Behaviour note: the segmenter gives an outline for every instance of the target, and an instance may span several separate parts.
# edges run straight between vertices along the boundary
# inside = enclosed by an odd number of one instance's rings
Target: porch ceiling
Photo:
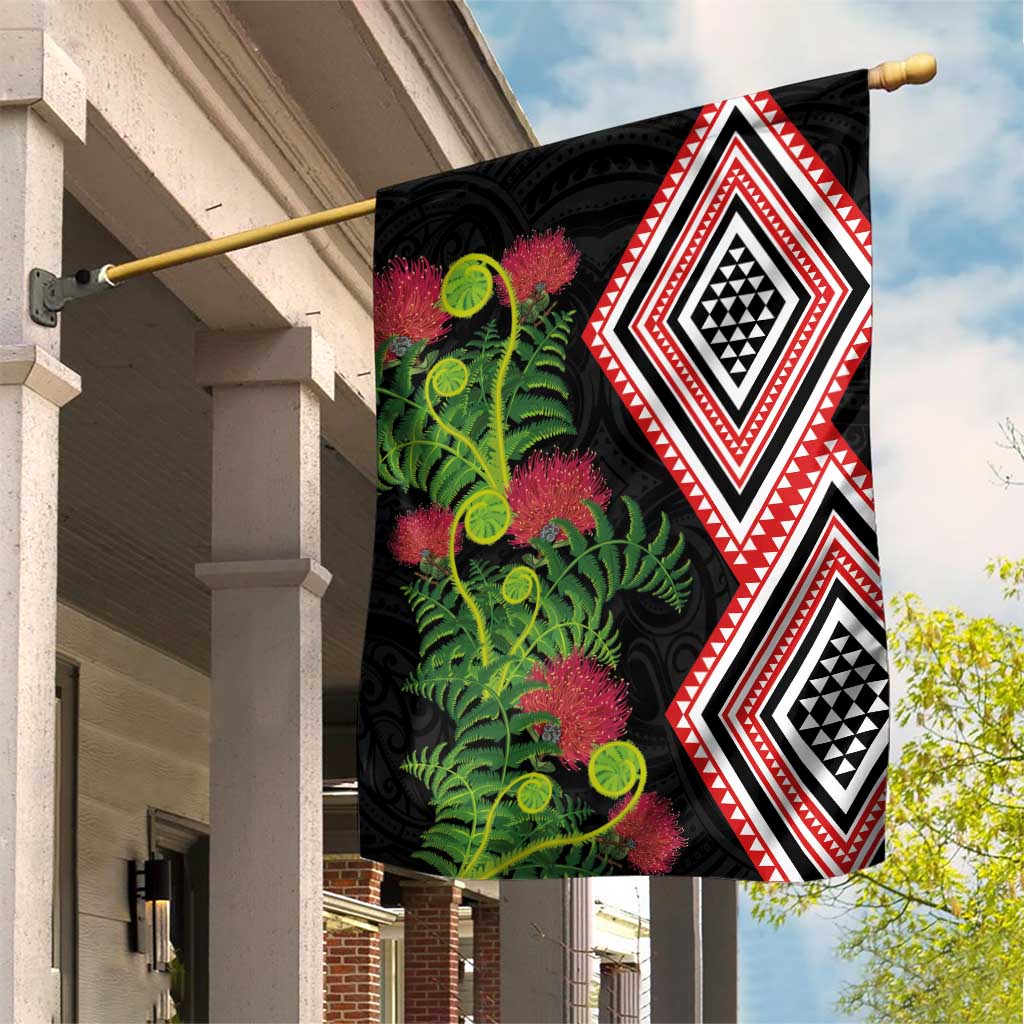
[[[102,265],[356,198],[397,180],[512,152],[536,141],[462,0],[442,2],[190,2],[171,0],[161,4],[49,4],[48,30],[84,73],[89,95],[88,145],[68,148],[65,166],[69,200],[65,229],[64,268]],[[362,221],[193,264],[72,306],[64,312],[64,360],[84,376],[84,394],[64,411],[61,464],[60,596],[71,604],[202,669],[209,669],[208,594],[193,578],[193,564],[209,557],[209,400],[192,382],[192,345],[195,328],[229,329],[313,324],[336,351],[336,397],[321,426],[336,449],[323,458],[323,562],[335,575],[323,604],[325,689],[335,698],[326,704],[332,723],[352,722],[369,571],[374,473],[370,304],[371,223]]]
[[[69,307],[63,314],[62,359],[83,377],[83,393],[62,413],[59,479],[59,599],[199,668],[209,671],[209,594],[193,576],[194,563],[209,560],[210,512],[210,398],[192,378],[193,338],[202,323],[157,279],[149,278]],[[372,549],[373,486],[336,452],[325,448],[322,464],[322,560],[335,577],[323,601],[324,687],[334,697],[329,706],[354,717],[354,694],[357,686]],[[64,235],[65,267],[91,266],[132,257],[72,198],[66,195]]]
[[[230,0],[229,9],[263,57],[273,67],[331,151],[343,159],[347,173],[366,196],[382,186],[495,157],[536,143],[537,139],[462,2],[432,3],[323,2],[319,0],[293,0],[285,6],[288,29],[283,31],[281,4]]]

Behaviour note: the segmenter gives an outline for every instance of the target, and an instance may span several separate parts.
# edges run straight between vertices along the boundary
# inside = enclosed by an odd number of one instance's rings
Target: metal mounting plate
[[[60,277],[39,268],[31,270],[29,280],[29,311],[31,319],[42,326],[55,327],[58,321],[58,315],[69,301],[111,289],[113,285],[106,277],[107,266],[91,270],[82,269],[72,275]]]
[[[36,268],[30,271],[29,280],[29,311],[31,319],[36,323],[48,327],[56,327],[58,320],[58,310],[50,308],[46,303],[47,292],[54,288],[58,280],[55,274]]]

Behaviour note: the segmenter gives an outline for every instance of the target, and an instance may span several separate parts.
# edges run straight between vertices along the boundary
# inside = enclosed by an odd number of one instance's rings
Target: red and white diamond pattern
[[[727,120],[739,112],[812,208],[865,282],[870,278],[871,227],[843,188],[767,92],[704,107],[642,221],[583,334],[592,353],[714,539],[739,582],[736,593],[667,712],[682,743],[755,866],[766,880],[798,880],[804,876],[790,857],[794,840],[822,877],[845,873],[869,863],[883,837],[885,774],[871,793],[859,797],[864,809],[844,831],[798,780],[790,754],[780,749],[764,726],[763,705],[807,630],[827,611],[818,605],[837,582],[864,613],[880,621],[883,613],[877,563],[834,513],[811,561],[801,566],[792,562],[830,488],[836,488],[873,530],[872,477],[832,423],[832,414],[871,342],[870,295],[865,289],[850,310],[851,285],[738,133],[716,147]],[[742,423],[735,423],[687,355],[688,339],[677,337],[667,318],[728,206],[737,199],[744,204],[812,297],[796,329],[782,345],[770,375]],[[744,668],[718,718],[758,779],[761,790],[791,834],[779,837],[767,823],[727,752],[717,741],[703,712],[728,671],[736,676],[735,654],[752,636],[760,638],[757,657]],[[670,389],[735,489],[723,491],[648,383],[633,354],[638,345]],[[766,477],[745,509],[734,495],[767,466]],[[762,612],[781,587],[790,593],[783,612],[767,623]],[[625,311],[655,259],[662,261],[631,317]],[[835,327],[840,309],[850,317],[837,342]],[[716,160],[702,187],[694,183],[710,158]],[[692,206],[684,226],[676,223],[685,198]]]

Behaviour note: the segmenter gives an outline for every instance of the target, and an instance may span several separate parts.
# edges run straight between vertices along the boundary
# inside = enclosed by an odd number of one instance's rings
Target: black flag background
[[[821,414],[818,398],[864,320],[869,288],[869,219],[867,74],[858,71],[626,125],[387,189],[377,195],[375,256],[381,475],[374,566],[359,708],[361,854],[371,859],[451,875],[673,874],[796,879],[836,875],[881,858],[887,717],[881,599],[850,597],[858,577],[816,585],[832,594],[832,606],[811,609],[791,644],[807,647],[764,690],[791,709],[755,708],[768,731],[750,745],[742,733],[746,690],[732,712],[724,705],[754,672],[790,596],[794,601],[837,519],[855,560],[876,558],[870,504],[867,345],[857,349],[826,416],[859,484],[810,480],[810,505],[785,516],[807,527],[760,577],[735,560],[760,521],[749,510],[767,506],[763,480],[805,446],[811,456],[836,452],[797,434]],[[750,482],[730,483],[687,409],[628,328],[694,215],[719,176],[725,190],[738,139],[759,190],[734,188],[667,306],[669,331],[737,425],[746,426],[800,330],[818,346],[784,420],[775,420]],[[599,537],[602,512],[616,538],[631,535],[633,514],[623,497],[634,499],[648,548],[667,517],[666,563],[681,533],[686,554],[666,576],[599,596],[574,627],[540,602],[560,566]],[[469,254],[487,254],[509,273],[522,325],[512,367],[565,336],[547,371],[559,379],[532,393],[553,406],[521,407],[506,386],[507,448],[503,468],[488,402],[511,328],[507,286],[491,267],[495,293],[479,305],[480,276],[456,263]],[[635,383],[679,428],[679,442],[660,446],[600,341],[623,301],[615,333],[634,360]],[[490,659],[479,628],[461,648],[443,628],[434,650],[424,650],[431,627],[460,610],[459,579],[490,629]],[[474,528],[464,506],[483,490],[506,492],[512,523]],[[446,460],[467,463],[476,436],[480,480],[444,487]],[[516,445],[515,427],[567,417],[571,428]],[[731,611],[740,625],[715,654],[720,666],[697,673]],[[704,692],[701,707],[675,703],[684,682]],[[857,647],[844,678],[821,667]],[[702,491],[684,486],[680,458],[697,479],[710,482]],[[646,217],[658,252],[638,252]],[[832,181],[833,192],[811,197],[814,181]],[[655,204],[674,187],[663,224]],[[733,517],[732,546],[715,525]],[[480,499],[481,522],[502,510]],[[523,658],[546,622],[550,637]],[[593,639],[610,619],[617,638]],[[709,513],[698,496],[718,488]],[[783,170],[777,151],[798,147]],[[430,463],[430,444],[448,448]],[[443,311],[435,306],[446,271]]]

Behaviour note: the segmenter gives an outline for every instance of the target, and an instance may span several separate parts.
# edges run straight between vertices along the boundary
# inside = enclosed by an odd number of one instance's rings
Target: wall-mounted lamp
[[[133,914],[133,951],[147,956],[152,971],[165,971],[171,958],[170,941],[171,862],[164,859],[149,859],[145,861],[129,861],[129,891]]]

